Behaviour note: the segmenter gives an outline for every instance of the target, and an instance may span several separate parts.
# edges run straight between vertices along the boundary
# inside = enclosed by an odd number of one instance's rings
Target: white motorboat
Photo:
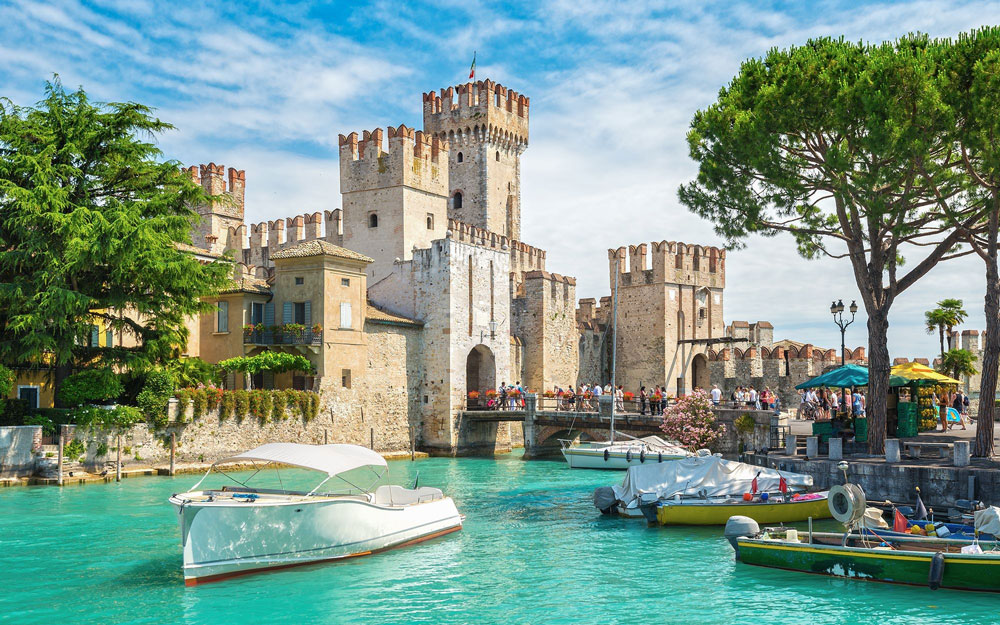
[[[341,444],[319,445],[272,443],[216,462],[190,492],[172,495],[168,500],[174,505],[180,525],[183,551],[183,570],[186,586],[262,571],[363,555],[428,540],[461,529],[463,520],[451,498],[444,495],[440,489],[425,487],[409,489],[394,485],[382,485],[372,489],[389,471],[385,460],[379,454],[360,446]],[[270,464],[299,467],[327,474],[311,492],[252,488],[246,483]],[[258,470],[243,482],[213,490],[197,490],[201,483],[217,466],[226,463],[252,464]],[[347,485],[341,492],[319,492],[320,488],[333,477]]]
[[[578,443],[560,438],[561,451],[570,468],[606,469],[625,470],[630,466],[664,462],[688,457],[692,454],[677,443],[665,441],[657,436],[649,436],[630,440],[608,441],[583,441]]]

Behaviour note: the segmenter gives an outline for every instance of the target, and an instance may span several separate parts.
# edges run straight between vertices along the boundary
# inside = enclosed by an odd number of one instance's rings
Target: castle
[[[520,158],[529,143],[529,98],[488,79],[423,94],[423,130],[400,126],[339,135],[341,208],[253,224],[244,223],[246,172],[212,163],[185,170],[213,199],[195,210],[201,216],[185,249],[207,263],[230,253],[236,261],[231,288],[210,298],[215,312],[191,320],[185,354],[213,362],[272,349],[304,354],[315,365],[313,374],[260,374],[251,380],[254,388],[307,388],[322,392],[321,422],[339,439],[390,451],[417,447],[443,455],[518,443],[520,432],[509,423],[466,423],[463,415],[500,384],[518,382],[534,392],[611,381],[613,293],[618,293],[616,381],[631,391],[658,385],[674,396],[717,383],[726,391],[737,384],[771,385],[786,395],[795,376],[816,374],[837,356],[808,346],[775,346],[770,323],[724,322],[725,250],[664,240],[609,250],[609,296],[576,301],[576,279],[547,269],[546,252],[521,240]],[[95,330],[95,345],[120,340]],[[224,385],[242,389],[246,381],[230,375]]]

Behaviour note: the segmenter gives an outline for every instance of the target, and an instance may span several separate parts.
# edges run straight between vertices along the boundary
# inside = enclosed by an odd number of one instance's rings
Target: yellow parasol
[[[936,383],[951,384],[961,384],[960,381],[940,373],[925,365],[915,362],[909,362],[891,367],[891,375],[895,375],[913,381],[927,381]]]

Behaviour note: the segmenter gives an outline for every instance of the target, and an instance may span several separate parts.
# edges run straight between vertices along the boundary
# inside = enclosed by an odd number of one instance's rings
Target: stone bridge
[[[482,434],[487,431],[496,431],[498,424],[507,423],[513,428],[518,421],[523,424],[525,459],[559,456],[560,439],[575,440],[608,440],[610,433],[611,411],[611,396],[601,397],[599,411],[583,412],[554,409],[539,409],[538,396],[526,393],[524,410],[500,411],[470,410],[461,412],[461,419],[468,429]],[[767,411],[716,409],[717,421],[726,426],[726,433],[716,450],[726,454],[737,454],[741,437],[732,424],[735,419],[744,413],[753,416],[756,424],[754,432],[744,440],[746,447],[753,449],[763,449],[771,444],[772,413]],[[615,431],[635,437],[662,434],[660,417],[626,412],[615,414]],[[487,441],[480,441],[477,446],[485,450],[494,449]]]

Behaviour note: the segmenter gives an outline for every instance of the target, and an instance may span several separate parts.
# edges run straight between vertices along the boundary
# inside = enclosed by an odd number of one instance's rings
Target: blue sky
[[[522,163],[523,240],[548,250],[548,270],[578,277],[578,297],[598,297],[609,292],[606,248],[663,239],[718,244],[710,226],[678,205],[676,189],[697,171],[687,155],[685,133],[694,111],[711,103],[745,58],[824,34],[879,42],[916,30],[946,37],[1000,16],[1000,2],[675,2],[604,3],[579,0],[493,4],[469,0],[423,4],[393,2],[219,3],[108,0],[55,2],[0,0],[0,94],[24,105],[40,100],[45,79],[57,72],[67,86],[83,85],[94,100],[136,100],[153,106],[178,129],[159,139],[166,156],[189,164],[219,162],[247,170],[247,219],[251,222],[340,207],[336,135],[393,124],[421,125],[421,93],[465,81],[474,49],[478,51],[477,78],[491,78],[531,97],[531,138]],[[751,240],[747,249],[730,253],[727,263],[726,321],[767,319],[775,325],[776,336],[834,347],[839,337],[827,311],[831,299],[857,297],[847,261],[806,261],[798,258],[790,239]],[[940,266],[896,301],[891,319],[890,348],[894,356],[932,356],[937,340],[922,330],[922,312],[944,297],[963,297],[971,315],[969,327],[982,328],[982,268],[973,256]],[[863,316],[848,331],[849,346],[867,342]]]

